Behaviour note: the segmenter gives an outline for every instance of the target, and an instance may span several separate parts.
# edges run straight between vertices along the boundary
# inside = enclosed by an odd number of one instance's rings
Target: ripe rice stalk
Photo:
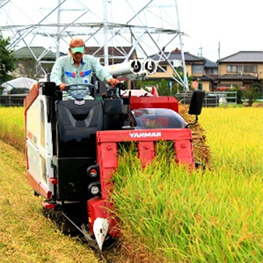
[[[206,166],[207,168],[211,168],[210,164],[210,160],[211,156],[210,149],[207,143],[206,134],[205,130],[203,128],[199,122],[198,123],[192,126],[190,126],[190,128],[192,132],[193,141],[194,155],[195,160]],[[187,105],[179,104],[179,111],[180,115],[184,118],[187,123],[191,123],[196,119],[193,116],[188,114],[189,106]]]
[[[24,108],[22,107],[0,107],[0,139],[1,139],[9,143],[19,150],[23,152],[25,147],[24,126]]]

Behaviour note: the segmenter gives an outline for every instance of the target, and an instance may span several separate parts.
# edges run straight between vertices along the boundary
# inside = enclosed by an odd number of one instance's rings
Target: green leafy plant
[[[263,94],[263,87],[258,83],[254,83],[254,84],[246,88],[244,92],[244,97],[246,100],[248,104],[248,106],[252,106],[252,104],[256,101],[259,96]]]
[[[8,47],[10,43],[10,38],[4,39],[0,33],[0,83],[2,83],[12,79],[11,75],[9,75],[9,72],[12,72],[16,67],[16,61],[14,58],[13,51],[8,49]]]

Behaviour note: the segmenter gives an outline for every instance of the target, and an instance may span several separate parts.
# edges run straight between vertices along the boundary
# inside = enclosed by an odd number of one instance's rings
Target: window
[[[177,72],[181,72],[182,74],[183,70],[183,67],[181,66],[177,67],[175,67],[175,69]]]
[[[257,73],[257,65],[244,65],[244,72],[249,73]]]
[[[243,66],[241,65],[227,65],[227,72],[230,73],[236,73],[244,71],[243,70]]]
[[[193,74],[197,74],[201,73],[201,75],[204,71],[204,66],[202,65],[193,65],[192,68],[192,72]]]
[[[257,73],[257,65],[228,65],[227,68],[227,72],[230,73],[246,72],[247,73]]]
[[[206,73],[211,74],[218,74],[218,69],[216,68],[208,68],[206,71]]]
[[[162,66],[162,68],[158,67],[157,68],[157,72],[162,72],[167,71],[167,66]]]

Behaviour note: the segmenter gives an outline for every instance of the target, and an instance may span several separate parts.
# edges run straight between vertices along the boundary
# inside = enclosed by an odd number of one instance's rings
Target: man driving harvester
[[[120,82],[119,80],[112,77],[103,66],[99,63],[98,59],[90,55],[85,55],[86,49],[84,41],[80,38],[75,38],[70,41],[69,48],[69,55],[60,57],[53,66],[50,78],[52,82],[55,82],[57,86],[59,86],[62,91],[66,91],[65,90],[66,85],[71,84],[91,84],[91,77],[93,72],[101,81],[110,84],[108,85],[114,86]]]

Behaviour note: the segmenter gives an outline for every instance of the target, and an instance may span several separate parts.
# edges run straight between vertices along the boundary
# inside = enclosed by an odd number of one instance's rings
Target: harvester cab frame
[[[134,95],[131,89],[128,93],[123,91],[124,87],[122,83],[113,88],[109,86],[104,95],[105,85],[97,81],[95,84],[81,85],[77,88],[70,84],[66,90],[74,99],[63,100],[62,92],[51,82],[37,82],[24,100],[25,116],[26,151],[28,183],[34,190],[34,194],[44,196],[43,206],[47,209],[58,211],[85,236],[88,241],[96,241],[101,251],[105,238],[114,239],[119,237],[121,231],[118,226],[118,220],[114,215],[114,205],[111,201],[112,181],[113,174],[118,168],[118,148],[121,143],[136,142],[139,157],[143,168],[155,158],[155,143],[161,140],[172,141],[175,149],[175,160],[187,166],[191,169],[195,169],[195,164],[191,131],[186,123],[179,114],[178,102],[176,98],[167,96],[160,97],[151,95],[143,96]],[[196,91],[193,96],[188,114],[200,115],[201,111],[204,92]],[[153,118],[149,125],[137,125],[139,112],[146,115],[148,119]],[[91,95],[93,99],[85,99],[86,95]],[[172,122],[178,123],[173,127]]]

